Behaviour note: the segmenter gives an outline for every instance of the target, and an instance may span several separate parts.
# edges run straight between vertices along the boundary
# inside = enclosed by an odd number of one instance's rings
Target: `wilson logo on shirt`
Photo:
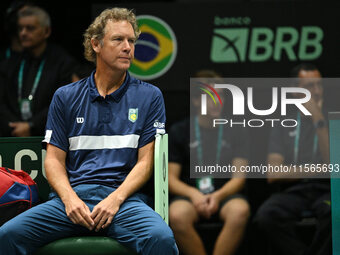
[[[77,117],[76,120],[76,122],[80,124],[84,123],[84,117]]]
[[[128,118],[131,122],[135,123],[138,118],[138,108],[130,108],[128,114]]]

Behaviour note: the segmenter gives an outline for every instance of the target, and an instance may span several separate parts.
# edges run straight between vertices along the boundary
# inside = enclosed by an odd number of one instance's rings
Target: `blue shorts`
[[[0,229],[0,255],[19,254],[32,254],[39,248],[53,241],[70,236],[90,235],[95,233],[82,226],[72,223],[66,215],[64,205],[60,198],[54,193],[50,194],[51,199],[26,211],[4,224]],[[179,254],[172,231],[159,215],[148,205],[149,199],[147,196],[141,193],[135,193],[124,202],[115,216],[110,226],[101,232],[101,234],[112,238],[141,254]],[[95,205],[97,204],[115,190],[114,188],[95,184],[82,184],[73,188],[77,194],[87,205],[92,212]]]

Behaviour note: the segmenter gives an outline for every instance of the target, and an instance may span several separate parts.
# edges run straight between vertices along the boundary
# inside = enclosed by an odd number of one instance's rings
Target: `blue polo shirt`
[[[104,98],[98,92],[95,83],[94,72],[89,77],[60,88],[54,94],[49,110],[44,142],[51,144],[67,152],[66,169],[72,186],[85,183],[94,183],[106,185],[117,188],[125,179],[137,161],[138,149],[153,141],[157,133],[165,133],[165,111],[164,102],[161,91],[155,86],[131,77],[128,72],[124,82],[119,89]]]

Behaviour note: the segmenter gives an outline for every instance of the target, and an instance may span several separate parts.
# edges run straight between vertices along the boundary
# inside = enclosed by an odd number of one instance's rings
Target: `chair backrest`
[[[6,167],[18,170],[23,170],[29,173],[33,180],[38,184],[39,192],[39,196],[41,200],[47,200],[50,189],[49,185],[47,181],[44,166],[44,161],[46,153],[46,150],[42,148],[42,143],[43,137],[11,138],[0,138],[0,166],[6,166]],[[155,211],[160,214],[163,219],[168,223],[168,134],[156,135],[155,146],[154,166],[155,198],[154,197],[155,205]]]
[[[332,228],[333,252],[334,255],[340,255],[340,244],[339,240],[340,238],[340,172],[331,172],[331,194]],[[330,151],[330,163],[333,167],[335,169],[340,166],[340,111],[335,113],[329,113],[329,129]]]

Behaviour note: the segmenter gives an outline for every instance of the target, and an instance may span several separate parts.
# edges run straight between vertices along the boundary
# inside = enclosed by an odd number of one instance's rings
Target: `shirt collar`
[[[123,83],[117,90],[110,94],[106,96],[106,97],[110,99],[112,98],[114,101],[119,102],[126,91],[129,85],[130,80],[130,76],[128,71],[127,70],[125,79]],[[96,87],[94,76],[96,70],[94,70],[91,74],[89,78],[89,81],[90,97],[92,103],[94,101],[101,97]]]

